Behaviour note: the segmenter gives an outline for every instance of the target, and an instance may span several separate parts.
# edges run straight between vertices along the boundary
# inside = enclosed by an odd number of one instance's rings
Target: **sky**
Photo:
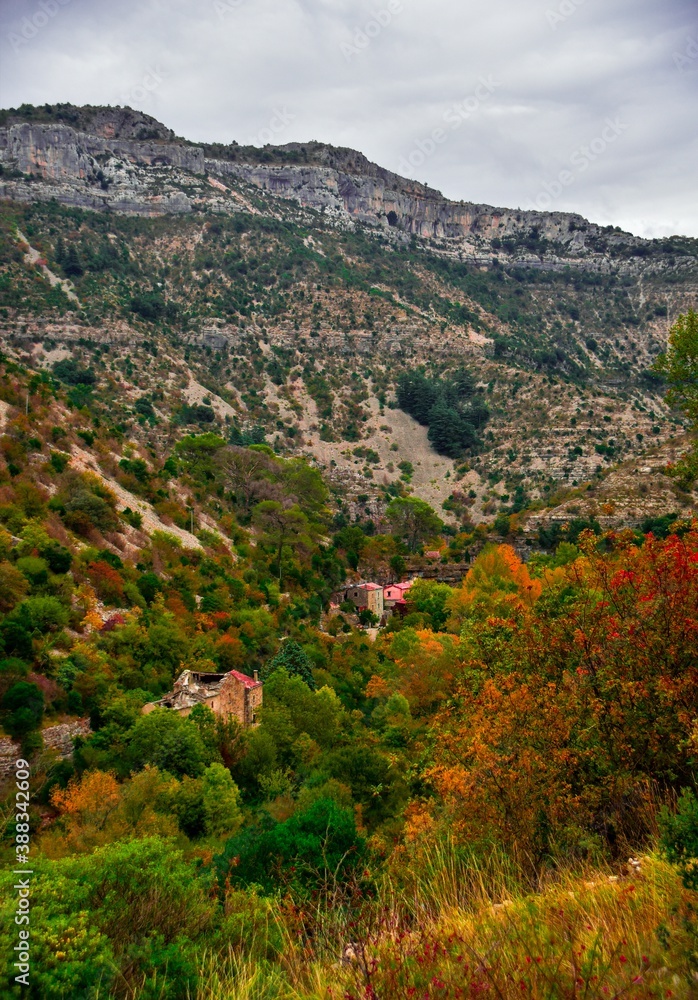
[[[129,105],[150,114],[189,140],[264,144],[316,140],[358,149],[383,166],[437,188],[450,198],[504,207],[578,212],[596,223],[617,225],[640,236],[698,235],[698,0],[0,0],[0,107],[52,103]]]

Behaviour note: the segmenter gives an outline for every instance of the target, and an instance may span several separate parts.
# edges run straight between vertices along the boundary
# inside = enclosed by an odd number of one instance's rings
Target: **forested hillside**
[[[3,997],[153,1000],[401,1000],[405,998],[693,998],[698,957],[696,753],[698,746],[697,320],[695,310],[695,240],[646,241],[560,213],[520,213],[450,202],[347,151],[316,144],[296,148],[196,147],[136,111],[62,106],[2,112],[0,232],[0,733]],[[31,878],[31,939],[17,938],[17,866]],[[10,957],[31,948],[31,987],[18,983]],[[229,680],[247,707],[228,711],[221,692]]]

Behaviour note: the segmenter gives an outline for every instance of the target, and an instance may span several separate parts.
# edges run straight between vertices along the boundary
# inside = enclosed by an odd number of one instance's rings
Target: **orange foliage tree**
[[[88,572],[98,594],[106,602],[112,604],[122,603],[124,599],[124,581],[118,570],[105,561],[101,560],[89,563]]]
[[[626,841],[641,836],[648,788],[689,782],[695,762],[692,736],[698,709],[698,537],[695,530],[682,539],[674,536],[660,542],[649,535],[642,546],[630,535],[607,535],[601,542],[610,552],[599,553],[596,539],[582,539],[584,555],[539,593],[535,602],[521,597],[525,576],[505,552],[492,559],[493,568],[511,567],[504,588],[484,576],[480,585],[471,577],[454,603],[458,608],[489,607],[498,613],[466,623],[456,696],[438,714],[433,725],[434,755],[428,774],[438,798],[432,809],[465,838],[496,840],[536,869],[550,854],[626,848]]]
[[[527,568],[510,545],[487,546],[470,569],[461,588],[455,591],[449,603],[451,614],[449,627],[456,629],[467,619],[477,618],[502,612],[506,614],[515,606],[522,605],[529,607],[540,597],[544,584],[542,580],[531,578]]]

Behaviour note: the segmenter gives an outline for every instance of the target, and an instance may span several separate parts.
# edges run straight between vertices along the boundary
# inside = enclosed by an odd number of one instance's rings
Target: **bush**
[[[0,611],[5,613],[12,610],[22,599],[29,589],[27,579],[18,569],[9,562],[3,561],[0,565]]]
[[[49,462],[53,470],[60,474],[64,472],[70,460],[70,456],[68,454],[57,451],[52,451]]]
[[[211,753],[206,747],[196,725],[175,713],[160,707],[139,719],[130,734],[127,754],[128,762],[133,769],[141,769],[148,763],[177,777],[200,777],[211,760]]]
[[[143,520],[142,514],[127,507],[121,513],[122,519],[131,526],[137,529],[141,529]]]
[[[34,556],[26,556],[17,560],[16,567],[27,579],[33,587],[42,586],[48,583],[48,564],[44,559]]]
[[[152,604],[156,596],[162,589],[162,585],[158,576],[152,572],[146,572],[141,575],[136,583],[137,588],[147,604]]]
[[[57,598],[49,596],[38,596],[25,599],[12,613],[11,618],[26,629],[30,633],[38,632],[42,634],[57,631],[67,625],[69,620],[69,611]]]
[[[96,384],[97,378],[94,372],[90,369],[86,369],[79,365],[75,360],[68,358],[55,363],[53,367],[53,373],[55,377],[65,384],[72,386],[76,386],[80,385],[89,386]]]
[[[118,605],[124,602],[124,582],[117,569],[110,565],[105,559],[89,563],[88,572],[98,594],[101,599],[110,604]]]
[[[177,418],[178,422],[182,424],[205,423],[213,423],[215,420],[215,412],[212,407],[205,405],[186,405],[181,408]]]
[[[208,936],[217,905],[210,895],[210,878],[185,860],[171,842],[152,837],[109,845],[83,856],[52,860],[37,857],[33,865],[31,938],[33,997],[65,998],[137,995],[178,1000],[192,994],[196,987],[195,941]],[[3,900],[0,941],[4,954],[11,954],[17,937],[14,921],[15,896],[11,888],[15,875],[2,876]],[[14,981],[15,972],[7,964],[0,980],[0,992],[8,999],[25,995]],[[157,992],[140,990],[145,980],[157,983]]]
[[[335,877],[341,881],[347,880],[365,858],[365,843],[357,833],[353,811],[342,808],[330,798],[322,798],[282,823],[273,823],[263,830],[248,829],[229,840],[223,852],[215,861],[221,886],[229,878],[232,883],[260,885],[269,894],[281,883],[292,886],[299,890],[321,890],[330,887]]]
[[[665,806],[660,814],[661,847],[667,859],[678,866],[684,886],[688,889],[698,892],[698,799],[692,790],[684,789],[681,794],[677,811],[672,814]]]
[[[105,499],[85,487],[78,487],[64,504],[65,513],[64,518],[67,525],[79,534],[86,535],[93,527],[102,532],[115,530],[118,526],[118,521],[114,506]]]
[[[52,572],[56,574],[62,574],[66,573],[70,570],[73,559],[72,555],[68,549],[56,542],[42,548],[41,554],[47,561]]]
[[[14,738],[23,739],[29,732],[38,728],[43,718],[44,706],[44,698],[43,691],[35,684],[24,681],[18,681],[6,693],[2,701],[3,723],[5,729]]]

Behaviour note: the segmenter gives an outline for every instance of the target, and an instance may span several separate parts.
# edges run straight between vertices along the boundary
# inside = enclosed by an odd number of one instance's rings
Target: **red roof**
[[[238,671],[233,670],[229,672],[229,675],[234,677],[235,679],[244,684],[245,688],[251,689],[261,685],[261,681],[256,681],[252,678]]]

